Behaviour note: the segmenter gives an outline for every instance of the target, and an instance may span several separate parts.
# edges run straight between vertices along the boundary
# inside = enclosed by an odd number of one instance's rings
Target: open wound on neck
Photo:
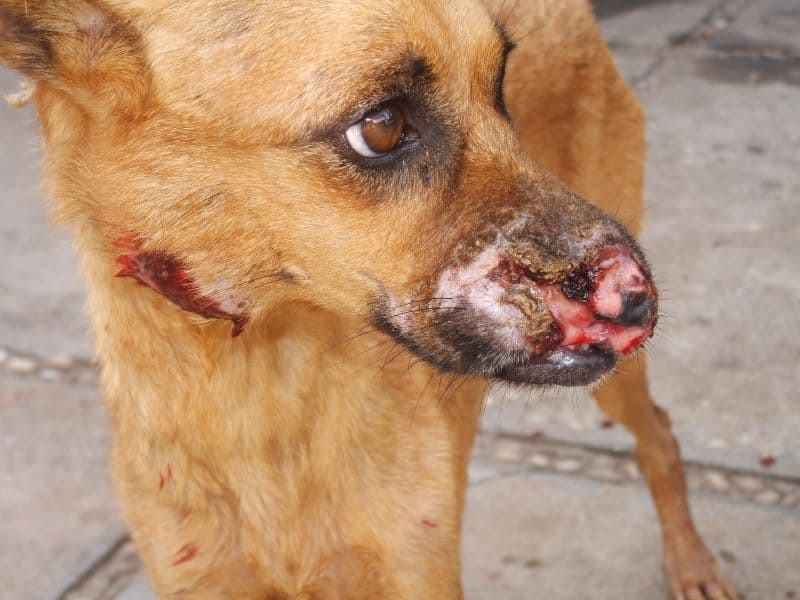
[[[194,313],[206,318],[229,320],[233,323],[232,337],[236,337],[242,333],[248,321],[248,317],[241,303],[232,298],[216,299],[204,295],[197,284],[180,261],[174,257],[162,252],[142,252],[140,241],[131,236],[121,236],[112,240],[112,246],[120,251],[115,260],[120,269],[116,276],[133,278],[141,285],[149,287],[175,304],[183,310]]]

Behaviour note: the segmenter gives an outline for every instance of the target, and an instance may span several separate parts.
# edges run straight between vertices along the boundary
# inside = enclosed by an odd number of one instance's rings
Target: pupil
[[[404,128],[404,124],[402,119],[402,115],[388,107],[380,111],[365,118],[362,127],[364,138],[371,150],[377,153],[386,153],[394,149],[398,144]]]

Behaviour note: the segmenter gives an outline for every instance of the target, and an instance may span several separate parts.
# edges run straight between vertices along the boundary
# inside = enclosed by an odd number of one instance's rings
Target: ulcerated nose
[[[615,246],[604,252],[591,269],[593,280],[593,289],[587,301],[596,316],[629,327],[652,327],[655,323],[657,315],[657,295],[648,271],[629,248],[622,246]]]

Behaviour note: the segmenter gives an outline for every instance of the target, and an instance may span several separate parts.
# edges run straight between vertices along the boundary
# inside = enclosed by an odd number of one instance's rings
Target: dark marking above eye
[[[423,58],[410,56],[408,59],[408,76],[413,80],[428,75],[430,72],[430,68]]]

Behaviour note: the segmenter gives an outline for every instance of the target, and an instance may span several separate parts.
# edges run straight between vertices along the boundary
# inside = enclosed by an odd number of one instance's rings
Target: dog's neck
[[[477,415],[484,383],[438,374],[426,364],[416,360],[385,336],[355,321],[304,305],[284,308],[261,322],[250,324],[240,337],[231,337],[231,323],[224,321],[209,322],[182,310],[152,290],[127,279],[115,278],[116,268],[103,237],[88,224],[78,235],[78,249],[88,281],[96,347],[102,366],[102,380],[107,403],[119,432],[170,442],[179,440],[191,454],[241,455],[248,443],[262,450],[265,444],[295,446],[326,429],[348,431],[361,438],[380,421],[407,430],[446,425],[450,417],[463,419],[466,401]]]

